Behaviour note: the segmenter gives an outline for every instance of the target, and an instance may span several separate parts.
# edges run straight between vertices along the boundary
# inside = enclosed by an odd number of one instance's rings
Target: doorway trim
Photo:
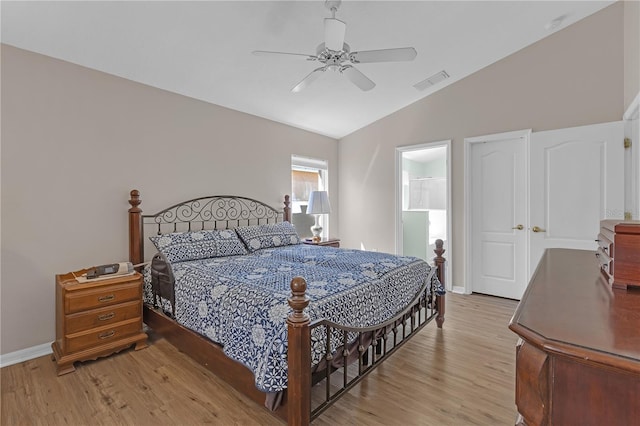
[[[627,163],[625,169],[625,184],[629,186],[629,190],[625,190],[625,207],[630,208],[631,218],[636,220],[640,218],[640,91],[638,93],[623,115],[625,136],[631,139],[630,153],[624,155],[630,157],[630,164]]]
[[[406,152],[416,151],[431,148],[446,147],[447,203],[447,250],[444,256],[447,259],[445,271],[445,282],[446,290],[450,291],[458,289],[453,284],[451,279],[452,275],[451,259],[452,247],[452,197],[451,166],[452,160],[451,143],[451,139],[439,141],[410,145],[400,146],[396,147],[395,207],[395,249],[397,254],[403,254],[402,203],[402,173],[403,169],[402,162],[402,154]]]
[[[472,226],[473,206],[471,200],[471,149],[473,144],[491,141],[491,142],[511,139],[524,138],[526,156],[528,156],[532,129],[514,131],[464,138],[464,202],[466,207],[464,211],[465,235],[465,264],[464,271],[465,275],[462,290],[463,294],[471,294],[474,289],[471,282],[472,276],[472,271],[471,252],[473,231]],[[526,181],[526,199],[529,199],[529,187],[528,183],[529,179],[528,161],[527,160]],[[526,223],[529,224],[529,208],[526,209]],[[526,256],[527,260],[526,265],[527,271],[524,272],[528,276],[529,265],[527,252]]]

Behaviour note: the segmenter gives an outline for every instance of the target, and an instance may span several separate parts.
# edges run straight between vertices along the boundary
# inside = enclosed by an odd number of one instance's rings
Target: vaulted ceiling
[[[418,53],[414,61],[353,64],[377,85],[372,90],[362,91],[340,73],[327,71],[300,94],[290,90],[312,71],[322,65],[303,56],[255,56],[251,51],[262,50],[315,55],[317,46],[324,41],[324,19],[332,16],[323,1],[171,1],[148,2],[128,1],[27,1],[2,1],[1,6],[3,43],[57,58],[152,86],[336,138],[340,138],[414,102],[609,5],[610,1],[345,1],[337,8],[336,17],[346,23],[345,41],[353,51],[361,51],[413,46]],[[414,85],[443,70],[451,77],[427,89],[417,90]]]

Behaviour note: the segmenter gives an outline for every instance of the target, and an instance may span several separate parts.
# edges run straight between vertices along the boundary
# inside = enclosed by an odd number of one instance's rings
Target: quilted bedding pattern
[[[326,318],[343,325],[358,327],[374,325],[390,319],[413,299],[429,275],[430,267],[425,261],[411,257],[401,257],[382,253],[298,244],[256,251],[252,254],[173,263],[172,268],[175,279],[176,320],[181,324],[221,344],[226,355],[246,365],[254,374],[257,388],[265,392],[277,392],[287,387],[287,334],[286,319],[291,310],[287,302],[290,292],[291,278],[302,275],[307,282],[307,294],[311,301],[307,311],[312,320]],[[324,346],[320,338],[316,340],[312,352],[313,364],[319,362]],[[434,274],[431,284],[443,295],[444,290]]]

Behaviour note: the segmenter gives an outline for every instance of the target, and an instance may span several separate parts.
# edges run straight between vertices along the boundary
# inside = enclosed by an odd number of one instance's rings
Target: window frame
[[[291,196],[292,222],[294,222],[294,215],[301,214],[301,205],[308,205],[308,198],[305,200],[296,199],[294,188],[294,171],[318,173],[318,184],[317,189],[310,190],[323,190],[329,192],[329,181],[328,164],[327,160],[296,155],[291,155]],[[330,226],[330,222],[329,215],[321,215],[319,219],[320,223],[323,228],[321,236],[324,239],[328,238]],[[302,238],[310,238],[311,234],[310,229],[297,229]],[[315,221],[314,215],[309,215]]]

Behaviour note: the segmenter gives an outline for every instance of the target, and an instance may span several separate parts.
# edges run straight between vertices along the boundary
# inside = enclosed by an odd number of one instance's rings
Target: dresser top
[[[624,290],[612,289],[600,272],[598,261],[593,251],[562,249],[547,249],[511,321],[510,328],[519,335],[551,351],[561,352],[577,357],[599,361],[609,359],[635,371],[640,371],[640,291],[636,289]]]
[[[640,234],[640,220],[630,220],[610,219],[606,219],[600,221],[601,227],[613,232],[623,232],[636,234]]]

